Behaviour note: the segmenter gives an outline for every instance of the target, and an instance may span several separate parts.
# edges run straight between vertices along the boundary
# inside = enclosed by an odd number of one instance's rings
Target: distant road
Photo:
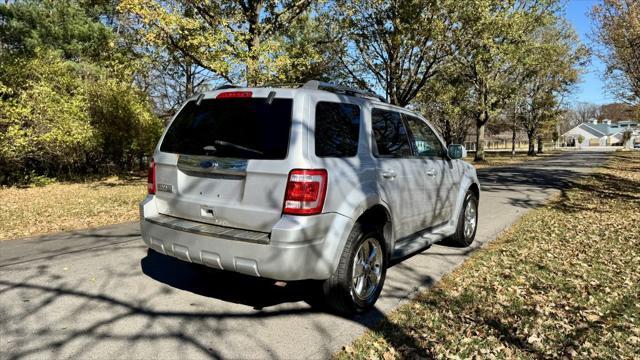
[[[463,249],[437,245],[396,265],[389,270],[385,288],[374,312],[350,320],[321,312],[310,305],[313,286],[307,283],[291,283],[284,287],[277,287],[268,281],[227,273],[200,271],[190,265],[166,256],[148,252],[140,238],[137,223],[120,224],[96,230],[70,232],[30,239],[0,242],[0,359],[15,359],[28,357],[49,358],[212,358],[327,358],[385,316],[419,288],[431,285],[466,259],[473,250],[492,240],[528,210],[541,204],[551,195],[571,186],[572,181],[603,163],[609,154],[594,152],[568,152],[560,155],[532,161],[516,166],[478,170],[482,188],[477,239],[472,248]]]

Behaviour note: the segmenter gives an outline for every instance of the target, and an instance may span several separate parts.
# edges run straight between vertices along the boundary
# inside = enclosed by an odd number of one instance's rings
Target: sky
[[[588,67],[570,100],[573,102],[586,102],[598,104],[606,104],[616,101],[607,91],[603,79],[604,65],[594,54]],[[592,24],[588,14],[591,8],[600,1],[596,0],[568,0],[566,7],[566,18],[573,26],[584,44],[590,46],[591,44],[589,37],[592,31]]]

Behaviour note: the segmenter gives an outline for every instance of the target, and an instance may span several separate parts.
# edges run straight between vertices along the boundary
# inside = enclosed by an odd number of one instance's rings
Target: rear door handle
[[[392,179],[396,177],[398,175],[392,170],[386,170],[382,172],[382,174],[383,178],[390,179]]]
[[[436,176],[437,173],[435,169],[429,169],[426,171],[426,175],[432,177]]]

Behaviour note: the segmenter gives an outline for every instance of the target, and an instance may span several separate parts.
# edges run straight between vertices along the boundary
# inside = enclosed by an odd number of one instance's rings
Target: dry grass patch
[[[0,189],[0,239],[10,239],[51,232],[64,231],[98,226],[134,220],[138,218],[139,214],[137,205],[144,198],[146,191],[146,179],[140,178],[125,179],[114,177],[106,179],[82,183],[56,183],[41,187],[19,188],[13,187]]]
[[[380,325],[338,353],[337,358],[580,358],[640,359],[640,331],[640,153],[616,153],[605,167],[581,181],[546,206],[528,213],[506,233],[477,253],[433,288],[418,295],[415,300],[393,312]]]

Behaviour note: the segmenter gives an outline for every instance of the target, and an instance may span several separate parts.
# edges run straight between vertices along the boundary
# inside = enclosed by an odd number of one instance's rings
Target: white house
[[[563,142],[568,146],[584,147],[595,146],[599,146],[622,145],[623,134],[626,130],[630,130],[634,132],[640,132],[640,124],[633,121],[622,121],[612,124],[611,121],[606,119],[599,123],[597,119],[592,119],[588,122],[582,123],[561,135]],[[578,140],[581,135],[583,139],[581,145]]]

